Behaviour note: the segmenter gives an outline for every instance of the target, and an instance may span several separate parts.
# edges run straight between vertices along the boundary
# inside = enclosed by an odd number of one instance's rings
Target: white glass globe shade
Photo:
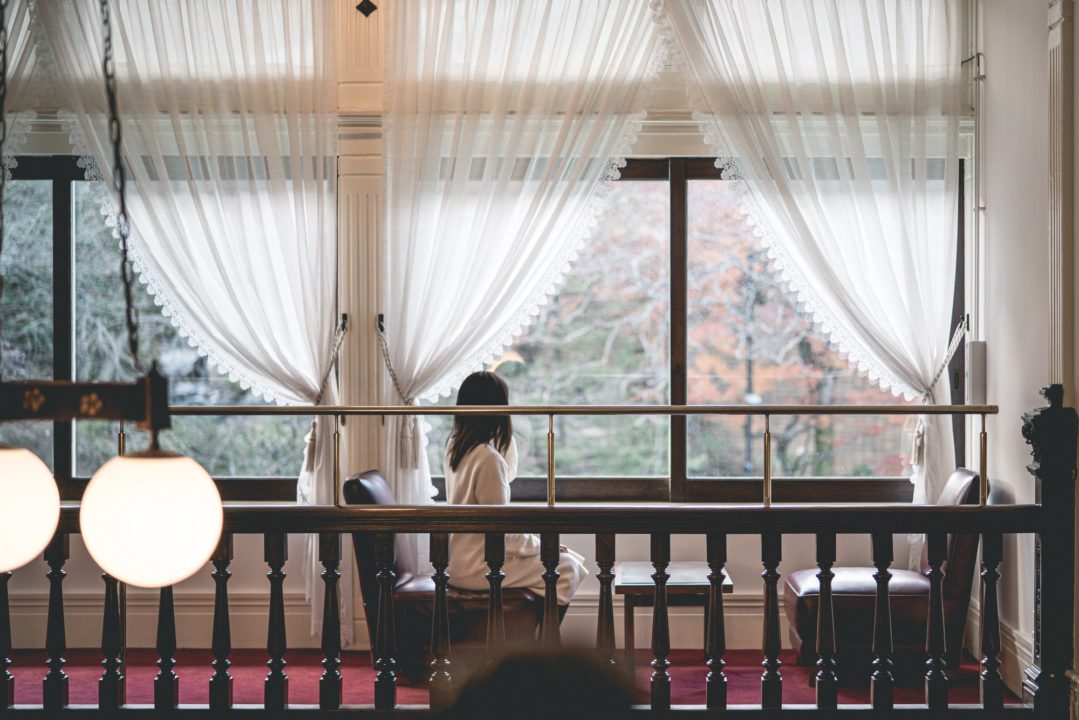
[[[60,510],[60,497],[52,471],[35,455],[27,449],[0,447],[0,572],[9,572],[25,565],[41,555],[54,535],[58,525]]]
[[[158,588],[173,585],[193,575],[208,562],[219,541],[223,525],[223,510],[220,495],[211,477],[199,464],[190,458],[159,451],[116,457],[104,464],[92,478],[83,496],[80,514],[81,533],[89,553],[102,570],[118,580],[137,587]]]

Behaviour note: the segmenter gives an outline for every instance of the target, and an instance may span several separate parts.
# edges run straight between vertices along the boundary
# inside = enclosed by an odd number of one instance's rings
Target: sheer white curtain
[[[290,404],[336,401],[337,391],[332,372],[336,299],[336,85],[331,4],[304,0],[112,0],[112,18],[135,265],[158,304],[190,342],[232,379],[274,401]],[[109,208],[112,157],[101,69],[102,41],[97,2],[53,0],[37,4],[38,47],[54,79],[76,149]],[[330,429],[320,423],[305,456],[298,492],[301,503],[333,503]],[[316,538],[309,538],[302,561],[313,608],[313,631],[319,627],[322,609]],[[344,593],[344,627],[351,633],[351,593]],[[352,560],[341,563],[347,589]]]
[[[718,158],[730,158],[730,169],[744,178],[749,210],[779,271],[839,348],[876,382],[900,396],[948,403],[947,387],[934,376],[948,357],[956,249],[959,118],[961,107],[961,3],[957,0],[808,0],[799,3],[753,0],[665,0],[665,25],[680,50],[695,111]],[[922,417],[923,441],[914,463],[915,502],[935,502],[953,464],[951,419]]]
[[[408,403],[446,393],[467,373],[480,367],[518,334],[555,289],[576,248],[588,234],[593,205],[608,180],[614,178],[642,117],[648,81],[662,58],[649,4],[638,0],[547,2],[520,0],[473,0],[451,3],[425,1],[388,3],[385,138],[387,172],[385,325],[389,363],[396,374],[399,400]],[[429,503],[431,485],[421,431],[412,419],[388,424],[387,476],[400,503]]]

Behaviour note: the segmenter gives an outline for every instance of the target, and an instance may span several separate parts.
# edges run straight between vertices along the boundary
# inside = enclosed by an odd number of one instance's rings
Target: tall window
[[[128,355],[124,325],[119,246],[106,222],[100,204],[73,157],[21,157],[5,196],[5,246],[3,270],[7,285],[3,300],[4,377],[11,379],[52,378],[60,380],[129,381],[137,374]],[[302,418],[251,418],[175,417],[172,429],[162,435],[162,445],[198,459],[217,479],[295,477],[300,466],[307,421]],[[169,380],[171,404],[260,404],[261,399],[224,377],[182,337],[140,283],[136,288],[143,359],[156,359]],[[78,497],[85,482],[116,450],[118,424],[102,421],[19,423],[0,426],[0,440],[32,449],[54,469],[66,497]],[[129,448],[145,447],[147,439],[129,425]],[[259,495],[251,487],[232,496]]]
[[[607,200],[595,232],[560,290],[529,328],[492,366],[508,379],[513,404],[893,404],[899,400],[873,386],[830,347],[770,265],[767,254],[742,212],[734,188],[709,159],[631,160]],[[561,417],[556,425],[559,486],[572,498],[615,498],[754,501],[760,499],[763,456],[763,419],[750,417],[683,417]],[[909,500],[906,419],[894,416],[791,416],[772,419],[772,470],[787,498]],[[546,462],[547,417],[514,418],[521,459],[515,497],[534,500],[542,496]],[[441,470],[449,419],[432,420],[428,455],[436,476]]]

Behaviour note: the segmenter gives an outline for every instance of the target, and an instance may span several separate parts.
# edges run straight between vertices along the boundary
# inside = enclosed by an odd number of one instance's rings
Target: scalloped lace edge
[[[157,271],[146,258],[143,247],[136,234],[129,235],[129,255],[138,280],[146,289],[161,313],[199,355],[207,358],[215,369],[245,390],[251,390],[268,403],[289,404],[254,374],[243,369],[236,363],[229,360],[226,352],[197,329],[188,312],[162,283]],[[74,154],[78,156],[77,164],[83,171],[93,197],[98,204],[106,226],[112,230],[112,235],[119,245],[120,238],[117,226],[118,207],[99,163],[90,150],[78,117],[73,111],[63,110],[57,113],[63,129],[67,134]]]
[[[452,392],[468,374],[485,367],[524,334],[535,321],[542,309],[558,293],[581,250],[596,230],[599,216],[626,164],[626,159],[637,140],[647,114],[646,108],[658,75],[670,58],[671,50],[669,39],[660,35],[643,76],[637,106],[626,115],[625,125],[604,166],[596,187],[572,227],[570,239],[537,288],[496,338],[461,362],[431,389],[417,394],[417,400],[435,403]],[[654,10],[659,0],[652,0],[651,6]]]
[[[147,260],[136,234],[129,236],[129,256],[139,281],[147,290],[155,304],[178,332],[199,355],[207,358],[215,369],[245,390],[250,390],[267,402],[290,405],[255,374],[247,371],[228,359],[228,354],[196,328],[188,313],[161,281],[157,272]],[[77,113],[69,109],[61,109],[56,113],[62,129],[67,135],[73,152],[78,158],[77,163],[84,171],[84,176],[105,220],[118,244],[120,239],[117,224],[118,208],[102,169],[91,150]],[[60,87],[60,76],[41,23],[35,0],[30,6],[31,28],[41,69],[53,88]]]
[[[9,126],[3,154],[2,162],[6,181],[11,181],[13,170],[18,167],[18,156],[29,139],[30,123],[38,116],[34,110],[22,110],[9,113],[8,118]]]
[[[874,385],[885,391],[909,401],[922,395],[866,350],[851,332],[833,319],[819,293],[801,270],[784,243],[779,240],[761,208],[758,199],[741,171],[736,158],[730,157],[729,144],[723,142],[719,125],[708,108],[699,85],[692,81],[687,59],[678,44],[669,18],[658,0],[653,0],[654,15],[670,50],[672,67],[686,79],[686,92],[693,119],[699,125],[705,145],[713,152],[716,167],[722,171],[724,180],[733,183],[739,202],[739,212],[764,250],[769,268],[796,299],[798,311],[810,320],[815,330],[821,333],[828,345]]]

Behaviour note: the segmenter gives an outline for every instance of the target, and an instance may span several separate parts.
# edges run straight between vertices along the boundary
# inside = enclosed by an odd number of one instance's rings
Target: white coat
[[[448,502],[454,504],[504,505],[510,502],[510,484],[517,476],[517,447],[512,439],[504,457],[491,443],[476,446],[463,457],[456,471],[450,467],[448,451],[443,459]],[[541,597],[544,593],[543,568],[540,558],[540,537],[529,532],[505,535],[504,587],[522,587],[531,589]],[[485,541],[483,534],[450,534],[449,584],[465,590],[486,590],[490,587],[486,577],[488,570],[484,557]],[[587,572],[584,557],[563,546],[558,567],[557,598],[561,606],[569,603]]]

